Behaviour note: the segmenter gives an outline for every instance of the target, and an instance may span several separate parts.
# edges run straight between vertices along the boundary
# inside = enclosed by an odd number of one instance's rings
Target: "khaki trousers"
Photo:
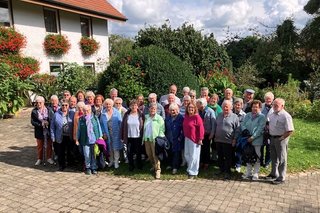
[[[158,158],[155,154],[155,143],[153,142],[145,141],[145,145],[146,153],[147,154],[149,159],[151,163],[154,167],[155,172],[156,171],[160,170],[161,172],[160,162]]]

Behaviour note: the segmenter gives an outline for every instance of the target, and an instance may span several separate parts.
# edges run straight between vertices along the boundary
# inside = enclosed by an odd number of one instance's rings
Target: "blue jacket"
[[[120,112],[115,108],[113,108],[113,113],[111,118],[112,120],[112,132],[109,131],[108,126],[108,120],[107,113],[105,108],[103,108],[100,118],[101,130],[102,128],[102,133],[107,136],[107,147],[110,147],[111,150],[120,150],[123,148],[123,144],[120,139],[121,127],[122,118]]]
[[[200,117],[202,118],[205,131],[205,134],[208,134],[214,136],[216,124],[216,120],[215,111],[207,106],[206,106],[202,112],[200,110],[199,113]]]
[[[264,115],[261,113],[260,113],[254,118],[253,119],[252,112],[248,112],[250,113],[247,113],[240,127],[241,128],[241,132],[246,129],[250,131],[251,136],[253,139],[252,145],[262,145],[263,143],[263,136],[264,128],[266,124],[266,120]]]
[[[60,108],[54,115],[51,121],[50,128],[50,133],[52,141],[54,141],[58,143],[61,143],[63,138],[63,114]],[[69,128],[69,130],[68,134],[71,140],[72,138],[73,140],[73,130],[74,112],[72,111],[68,111],[67,116],[67,120]]]
[[[172,149],[173,152],[177,152],[182,150],[184,145],[183,122],[184,119],[182,115],[180,114],[178,114],[176,118],[173,120],[171,116],[166,117],[165,122],[165,134],[167,138],[171,145]]]

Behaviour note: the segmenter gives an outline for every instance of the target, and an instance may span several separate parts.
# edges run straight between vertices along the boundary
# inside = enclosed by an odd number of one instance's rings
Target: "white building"
[[[124,22],[128,19],[114,8],[110,3],[105,0],[0,0],[0,25],[11,26],[26,37],[27,43],[26,47],[22,51],[23,56],[32,56],[40,62],[40,72],[54,74],[53,70],[58,67],[62,67],[64,63],[73,62],[90,67],[96,72],[100,72],[104,70],[109,58],[108,20],[112,20]],[[63,35],[67,37],[71,45],[71,47],[67,54],[60,56],[62,57],[47,56],[43,46],[45,36],[50,33]],[[86,36],[91,37],[100,43],[100,48],[96,53],[90,56],[83,56],[80,47],[79,42],[82,36]]]

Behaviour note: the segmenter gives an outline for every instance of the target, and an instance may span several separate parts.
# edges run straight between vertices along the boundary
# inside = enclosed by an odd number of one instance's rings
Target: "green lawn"
[[[289,142],[288,157],[288,173],[305,172],[303,171],[311,170],[320,169],[320,122],[308,121],[300,119],[294,119],[294,123],[295,131],[291,137]],[[150,163],[145,163],[143,170],[139,170],[135,169],[133,172],[129,172],[127,164],[122,163],[119,169],[116,170],[112,169],[107,169],[107,173],[112,175],[128,177],[135,179],[144,180],[153,180],[154,178],[149,170],[151,167]],[[166,171],[164,166],[162,164],[162,174],[161,179],[166,180],[183,180],[188,179],[184,168],[180,168],[177,175],[172,175],[170,171]],[[217,176],[213,175],[219,169],[215,166],[210,166],[209,170],[205,171],[200,171],[198,178],[204,178],[208,179],[213,178],[217,179],[222,177]],[[262,168],[261,170],[261,174],[267,174],[270,172],[270,168],[266,169]],[[241,177],[241,175],[235,172],[232,178],[236,179]],[[242,167],[242,172],[244,172],[246,168]]]

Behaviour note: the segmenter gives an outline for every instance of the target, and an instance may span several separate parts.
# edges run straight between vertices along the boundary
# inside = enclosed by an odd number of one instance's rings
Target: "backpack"
[[[257,162],[258,158],[257,154],[256,154],[254,146],[250,143],[245,143],[247,144],[243,147],[242,154],[242,159],[244,163],[246,163],[253,164]]]

